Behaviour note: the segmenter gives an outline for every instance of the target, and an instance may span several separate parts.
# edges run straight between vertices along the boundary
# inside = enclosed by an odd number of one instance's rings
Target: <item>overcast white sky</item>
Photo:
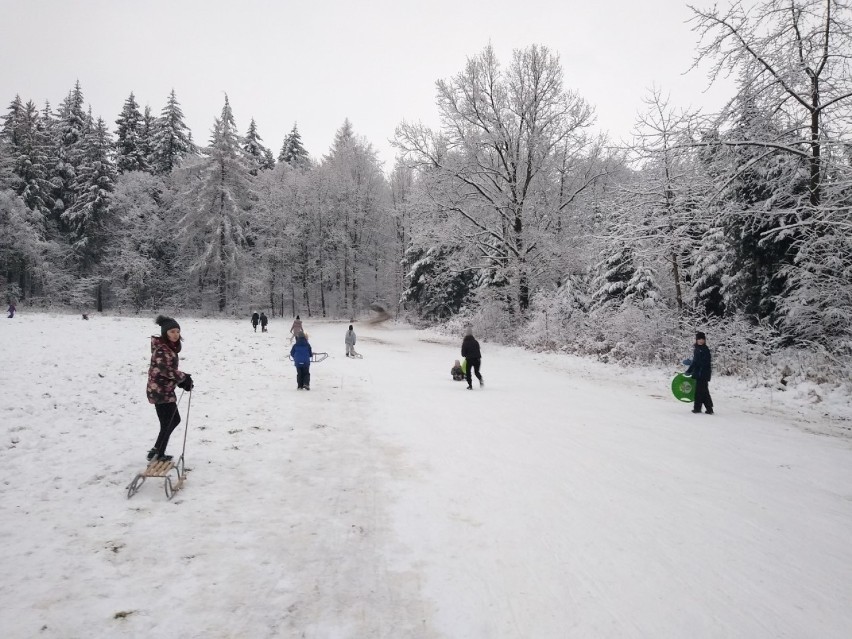
[[[16,93],[41,105],[48,98],[55,107],[78,79],[95,114],[112,125],[131,90],[158,115],[171,88],[175,88],[196,141],[204,144],[227,91],[242,133],[254,116],[265,143],[277,154],[286,134],[297,121],[306,149],[317,158],[326,152],[345,117],[374,145],[389,170],[395,154],[388,141],[402,119],[436,123],[435,81],[455,74],[490,41],[505,64],[514,49],[540,43],[560,53],[567,87],[575,90],[596,108],[599,127],[616,139],[628,135],[646,90],[655,84],[671,95],[672,105],[718,107],[731,93],[730,85],[706,92],[706,78],[701,70],[688,73],[697,40],[688,23],[690,9],[680,0],[367,0],[43,0],[0,0],[0,104],[3,114]],[[698,7],[710,6],[711,0],[693,0]]]

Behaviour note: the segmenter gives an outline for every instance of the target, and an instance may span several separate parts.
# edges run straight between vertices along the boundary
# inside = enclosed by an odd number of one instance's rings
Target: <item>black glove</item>
[[[176,385],[186,391],[192,391],[194,386],[193,381],[190,374],[186,374],[183,380]]]

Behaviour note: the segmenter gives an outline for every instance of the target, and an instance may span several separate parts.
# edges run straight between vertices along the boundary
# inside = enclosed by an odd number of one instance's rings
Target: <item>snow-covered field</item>
[[[669,395],[670,371],[628,370],[564,356],[540,355],[483,342],[485,388],[468,391],[449,377],[461,341],[397,325],[356,325],[363,361],[344,358],[345,323],[305,322],[315,351],[328,351],[330,358],[312,367],[311,392],[296,391],[294,370],[287,358],[289,320],[272,319],[269,334],[253,333],[248,321],[179,318],[185,338],[181,367],[195,378],[186,449],[188,482],[172,501],[166,500],[161,481],[150,479],[130,501],[125,490],[157,434],[156,417],[144,394],[152,319],[23,314],[0,323],[0,429],[0,635],[6,639],[171,636],[186,638],[553,638],[805,638],[840,639],[852,636],[852,445],[842,404],[828,421],[796,400],[749,389],[729,378],[711,382],[717,416],[695,415]],[[180,453],[183,425],[173,435],[169,453]]]

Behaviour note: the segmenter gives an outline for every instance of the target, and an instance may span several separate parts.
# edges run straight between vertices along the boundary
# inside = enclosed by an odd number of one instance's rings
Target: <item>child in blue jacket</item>
[[[297,389],[301,389],[310,390],[310,365],[313,354],[312,349],[303,331],[299,331],[296,335],[296,340],[290,351],[290,355],[293,359],[297,373]]]

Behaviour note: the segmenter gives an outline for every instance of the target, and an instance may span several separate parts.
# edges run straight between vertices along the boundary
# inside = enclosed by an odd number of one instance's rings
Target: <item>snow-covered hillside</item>
[[[556,355],[539,355],[482,341],[485,387],[468,391],[449,377],[461,341],[396,325],[355,325],[362,361],[344,358],[345,323],[304,322],[314,348],[331,356],[312,368],[311,392],[296,391],[285,320],[273,319],[268,334],[254,333],[248,321],[179,318],[185,339],[180,366],[196,380],[189,417],[183,397],[188,479],[183,490],[167,502],[161,481],[151,479],[128,501],[124,487],[141,470],[157,432],[156,417],[144,394],[153,319],[41,315],[3,320],[0,326],[1,445],[0,450],[0,628],[5,639],[94,637],[486,639],[643,638],[839,638],[852,636],[852,446],[841,421],[822,422],[817,414],[722,378],[711,382],[717,415],[696,415],[669,395],[670,371],[632,371]],[[183,426],[173,436],[169,452],[180,454]]]

